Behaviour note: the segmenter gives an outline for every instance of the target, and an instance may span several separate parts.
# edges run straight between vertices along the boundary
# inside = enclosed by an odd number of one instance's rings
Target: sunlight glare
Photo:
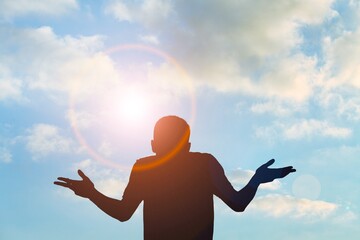
[[[122,96],[120,104],[120,113],[122,118],[124,119],[124,118],[129,121],[138,121],[144,118],[145,117],[148,110],[148,108],[145,96],[142,93],[133,91],[129,91]]]

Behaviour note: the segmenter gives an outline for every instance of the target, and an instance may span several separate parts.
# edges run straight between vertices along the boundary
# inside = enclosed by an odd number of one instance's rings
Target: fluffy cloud
[[[326,218],[330,216],[338,209],[338,205],[331,203],[323,201],[316,201],[305,199],[301,199],[295,198],[291,196],[274,194],[270,194],[263,197],[256,198],[248,207],[253,211],[259,211],[273,217],[279,217],[288,216],[294,218],[305,218],[311,220],[321,220]]]
[[[164,21],[172,11],[171,2],[166,0],[151,0],[143,1],[140,5],[135,5],[135,3],[131,3],[125,4],[123,0],[112,1],[105,7],[105,12],[113,16],[120,21],[139,22],[149,27],[155,27],[162,23],[163,19]]]
[[[104,89],[113,88],[119,85],[119,76],[111,59],[104,53],[99,50],[103,47],[102,41],[103,37],[95,35],[87,37],[81,36],[77,38],[69,36],[59,37],[53,32],[51,28],[46,26],[35,29],[17,29],[4,27],[0,29],[0,36],[3,40],[0,49],[3,54],[0,59],[0,63],[5,64],[12,73],[21,76],[27,88],[32,89],[40,89],[51,95],[62,93],[70,94],[70,96],[80,98],[91,95],[95,93],[101,94]],[[16,53],[8,50],[16,48]],[[12,86],[17,82],[12,81]]]
[[[318,166],[318,165],[325,166],[330,162],[337,164],[336,170],[342,167],[347,168],[348,166],[349,165],[344,165],[344,159],[348,163],[352,165],[356,170],[360,154],[360,145],[346,146],[348,145],[341,145],[343,146],[334,147],[330,147],[318,149],[316,151],[311,159],[311,163],[312,163]],[[349,170],[348,175],[349,177],[351,173],[357,176],[359,176],[358,175],[357,171],[350,172]]]
[[[25,139],[26,139],[26,146],[29,151],[33,154],[34,159],[36,159],[47,156],[48,154],[57,153],[68,153],[72,151],[73,147],[73,141],[70,139],[61,135],[58,127],[52,125],[44,124],[35,124],[32,128],[28,129],[28,134]]]
[[[137,7],[120,1],[113,2],[107,9],[120,20],[125,20],[142,24],[151,32],[158,36],[162,47],[175,56],[189,71],[197,82],[213,87],[221,91],[238,91],[261,97],[274,97],[287,100],[302,101],[308,99],[312,92],[312,80],[317,77],[316,64],[316,59],[301,54],[296,47],[303,40],[298,31],[304,24],[319,24],[330,16],[332,0],[312,1],[288,1],[284,0],[272,2],[269,6],[268,1],[262,0],[255,3],[251,1],[193,1],[190,5],[182,1],[173,1],[165,4],[165,1],[150,1],[154,7],[149,7],[147,16],[157,16],[159,6],[166,9],[162,15],[163,21],[144,21],[140,13],[136,18],[134,13],[142,10],[147,1],[145,1]],[[117,7],[120,11],[115,15]]]
[[[360,120],[360,104],[359,89],[352,87],[334,87],[336,88],[325,89],[319,93],[316,99],[323,110],[335,112],[337,116],[344,118],[351,121],[356,121]]]
[[[360,72],[359,68],[360,60],[360,29],[358,24],[360,20],[360,6],[358,1],[348,1],[346,13],[346,19],[339,15],[335,19],[335,23],[332,27],[334,30],[326,34],[321,43],[323,55],[323,65],[321,69],[322,78],[320,82],[321,90],[316,98],[320,105],[327,110],[335,111],[339,116],[344,117],[355,122],[360,119],[359,97],[360,81]]]
[[[112,197],[121,198],[121,197],[126,186],[128,181],[128,174],[131,172],[125,173],[119,169],[111,168],[107,168],[103,166],[95,161],[90,159],[86,159],[77,163],[72,166],[72,171],[74,172],[80,169],[93,181],[97,189],[106,195]]]
[[[304,107],[303,105],[296,102],[287,101],[287,102],[283,101],[272,100],[268,101],[267,101],[255,103],[250,106],[250,111],[257,114],[263,114],[268,113],[272,114],[276,116],[282,117],[291,115],[291,113],[296,112],[300,112],[304,111]]]
[[[106,7],[105,12],[112,15],[117,19],[120,21],[132,21],[134,16],[133,15],[128,6],[126,6],[123,2],[119,1],[115,1]]]
[[[84,111],[83,111],[71,109],[69,110],[68,110],[66,118],[67,118],[73,128],[75,128],[79,130],[87,129],[93,126],[98,123],[98,119],[97,118],[94,114]]]
[[[350,211],[348,211],[338,216],[334,219],[334,222],[338,224],[345,224],[343,223],[348,224],[350,222],[356,221],[358,218],[358,214],[357,216],[354,212]]]
[[[98,152],[103,156],[108,158],[109,157],[113,155],[114,151],[114,147],[110,142],[106,141],[101,143],[98,149]]]
[[[272,139],[281,138],[289,140],[296,140],[305,138],[310,139],[317,136],[323,137],[338,138],[349,138],[352,134],[352,130],[348,128],[334,126],[327,121],[323,121],[314,119],[301,119],[291,123],[286,123],[274,122],[271,126],[263,127],[259,127],[255,129],[255,136],[260,138],[267,139]]]
[[[326,64],[324,69],[327,73],[329,80],[326,84],[331,87],[335,87],[341,85],[347,85],[353,87],[360,88],[360,72],[359,68],[360,60],[360,28],[352,32],[346,31],[343,32],[340,37],[333,39],[329,37],[324,39],[324,50],[326,57]]]
[[[0,162],[7,163],[13,162],[12,161],[12,155],[9,151],[9,150],[3,147],[1,148],[0,149]]]
[[[11,0],[2,0],[0,3],[0,17],[8,19],[13,17],[25,15],[30,14],[40,14],[55,15],[59,15],[74,9],[78,7],[76,0],[49,0],[45,1],[41,0],[19,0],[15,1]]]
[[[9,99],[13,99],[20,100],[22,97],[22,81],[13,77],[10,72],[8,68],[1,64],[1,61],[0,64],[0,101],[6,100]]]
[[[8,99],[20,99],[22,98],[21,87],[21,81],[16,79],[0,79],[0,101],[2,101]]]
[[[327,137],[340,138],[345,138],[349,137],[352,133],[351,129],[340,127],[333,126],[326,121],[321,121],[313,119],[308,120],[302,120],[299,122],[287,127],[284,131],[284,137],[287,139],[298,139],[306,137],[310,137],[313,135],[318,135]]]
[[[154,35],[142,35],[138,38],[140,38],[140,42],[141,40],[142,42],[151,44],[155,45],[159,45],[160,43],[158,38]]]
[[[359,68],[360,60],[360,49],[359,45],[360,41],[360,28],[351,31],[342,29],[340,36],[334,37],[325,37],[323,47],[325,63],[323,69],[323,79],[322,83],[323,89],[319,92],[317,100],[323,109],[334,111],[340,116],[352,121],[358,121],[360,118],[360,100],[359,96],[360,82],[360,72]],[[360,14],[358,18],[360,21]]]
[[[114,106],[114,101],[119,101],[120,97],[134,87],[139,92],[146,92],[152,100],[154,106],[159,102],[170,102],[163,99],[173,99],[185,94],[192,96],[192,86],[189,87],[181,69],[169,59],[147,50],[164,61],[160,63],[142,62],[134,68],[132,63],[117,61],[110,57],[111,53],[116,54],[116,50],[105,53],[103,43],[104,37],[98,35],[77,37],[67,36],[61,37],[56,35],[50,27],[45,26],[34,29],[19,29],[0,27],[0,36],[3,40],[0,49],[4,54],[0,56],[0,66],[7,66],[6,73],[0,69],[0,87],[7,91],[0,94],[0,99],[21,98],[21,91],[26,92],[33,90],[40,90],[52,99],[63,105],[70,104],[71,109],[68,114],[69,120],[78,119],[79,127],[88,127],[98,120],[90,112],[86,112],[86,105],[95,110],[101,100],[103,106]],[[6,78],[2,85],[1,76],[14,76],[11,80]],[[88,103],[78,108],[77,103]],[[11,52],[15,47],[17,52]],[[16,77],[22,80],[17,81]]]
[[[259,87],[253,86],[254,92],[257,96],[266,96],[280,98],[297,102],[302,102],[311,97],[313,85],[312,81],[317,78],[317,73],[315,69],[316,62],[315,59],[309,58],[301,54],[300,54],[282,59],[276,62],[262,77]]]

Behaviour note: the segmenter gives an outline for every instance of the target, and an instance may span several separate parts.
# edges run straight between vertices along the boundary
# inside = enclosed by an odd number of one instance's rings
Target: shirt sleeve
[[[128,184],[124,191],[122,201],[126,207],[127,211],[132,212],[134,212],[143,199],[142,193],[143,193],[142,189],[141,176],[141,172],[138,170],[134,170],[136,169],[136,165],[137,163],[136,162],[131,172]]]
[[[233,204],[232,203],[234,196],[237,192],[233,187],[226,176],[223,168],[220,164],[215,157],[210,154],[208,154],[208,163],[210,178],[211,183],[213,187],[213,193],[229,206]]]

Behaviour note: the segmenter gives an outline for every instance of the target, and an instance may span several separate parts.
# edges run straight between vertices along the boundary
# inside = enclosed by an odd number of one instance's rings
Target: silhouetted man
[[[176,116],[167,116],[160,119],[156,124],[154,130],[154,138],[151,142],[154,155],[137,160],[133,167],[128,184],[124,192],[122,200],[113,199],[106,196],[96,190],[91,180],[80,170],[78,172],[82,180],[72,180],[67,178],[59,177],[55,184],[69,188],[81,197],[88,198],[102,210],[109,215],[121,221],[125,221],[129,219],[143,200],[144,239],[165,239],[169,240],[180,239],[212,239],[214,214],[213,203],[213,194],[222,199],[233,211],[243,212],[254,197],[258,187],[262,183],[270,182],[277,178],[282,178],[292,172],[296,171],[292,166],[275,169],[267,168],[274,163],[273,159],[258,168],[255,174],[244,188],[239,191],[235,190],[225,175],[222,166],[211,154],[190,152],[189,138],[190,134],[190,128],[186,121]]]

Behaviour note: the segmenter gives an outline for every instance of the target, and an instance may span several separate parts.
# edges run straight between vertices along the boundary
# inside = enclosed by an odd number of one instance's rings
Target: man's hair
[[[179,150],[184,147],[189,142],[190,132],[190,128],[187,122],[183,119],[179,117],[175,116],[165,116],[158,120],[154,128],[154,141],[156,144],[156,152],[158,153],[162,152],[162,153],[166,152],[171,151],[176,148],[181,148],[177,150]]]

